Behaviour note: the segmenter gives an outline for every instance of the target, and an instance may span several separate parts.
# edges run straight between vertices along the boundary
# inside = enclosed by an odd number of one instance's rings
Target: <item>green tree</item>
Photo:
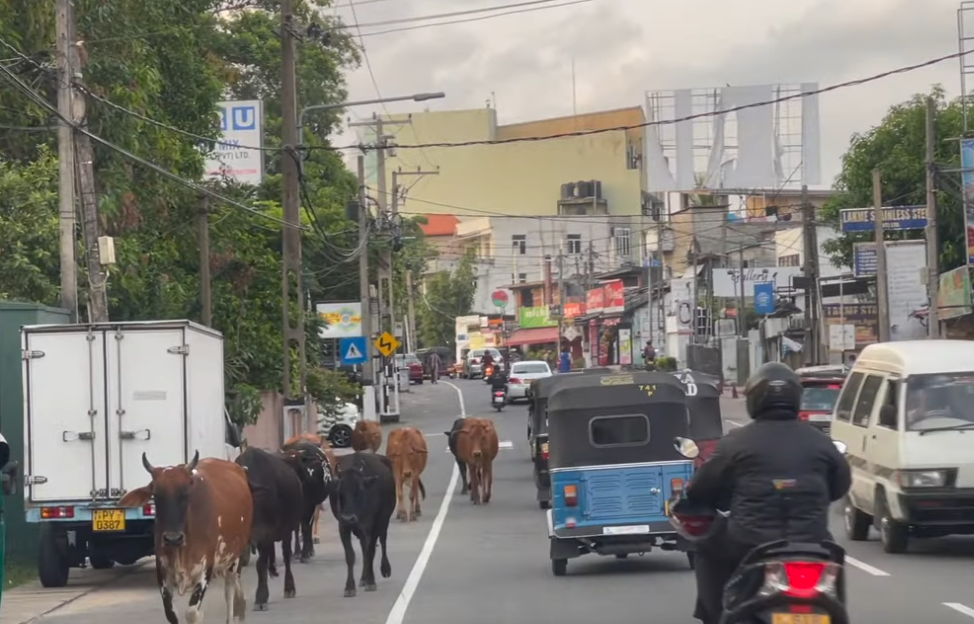
[[[418,331],[423,345],[427,347],[440,346],[455,346],[455,318],[471,314],[476,288],[474,260],[470,254],[463,256],[455,270],[439,272],[427,281],[425,294],[419,297],[417,304],[417,314],[420,326]]]
[[[839,210],[872,206],[872,172],[876,167],[882,171],[884,205],[922,205],[926,204],[925,125],[926,95],[918,94],[907,101],[891,107],[881,123],[864,133],[852,135],[849,148],[842,159],[842,169],[834,185],[836,192],[821,210],[822,220],[839,230]],[[966,254],[963,211],[957,182],[948,174],[940,174],[941,183],[937,195],[941,270],[948,270],[964,263]],[[959,168],[960,154],[956,138],[963,134],[960,101],[947,102],[942,88],[937,86],[930,92],[936,104],[936,162],[942,168]],[[825,244],[825,249],[838,263],[851,267],[853,243],[875,240],[872,233],[844,234]],[[923,238],[923,231],[887,232],[887,240]]]

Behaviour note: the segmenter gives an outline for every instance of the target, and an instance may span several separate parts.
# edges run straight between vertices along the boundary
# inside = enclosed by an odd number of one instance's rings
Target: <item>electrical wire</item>
[[[516,8],[553,3],[561,0],[530,0],[510,4],[499,5],[435,14],[394,19],[368,23],[356,23],[332,27],[328,30],[339,30],[345,28],[361,28],[393,25],[471,15]],[[350,1],[350,6],[354,3]]]

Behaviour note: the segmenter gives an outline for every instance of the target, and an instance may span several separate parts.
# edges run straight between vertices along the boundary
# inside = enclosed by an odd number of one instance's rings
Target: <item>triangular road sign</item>
[[[354,342],[349,344],[343,357],[347,360],[353,360],[362,359],[363,356]]]

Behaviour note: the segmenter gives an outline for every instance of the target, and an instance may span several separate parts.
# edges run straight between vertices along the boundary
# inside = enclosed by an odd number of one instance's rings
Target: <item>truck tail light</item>
[[[156,510],[154,503],[148,503],[142,507],[142,512],[144,516],[155,516]]]
[[[575,507],[578,503],[578,494],[576,485],[566,485],[564,488],[564,493],[566,505],[570,507]]]
[[[41,519],[71,519],[75,517],[74,508],[72,507],[43,507],[41,510]]]

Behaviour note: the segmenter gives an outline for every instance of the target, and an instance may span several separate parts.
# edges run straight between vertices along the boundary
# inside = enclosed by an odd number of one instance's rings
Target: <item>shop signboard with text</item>
[[[604,283],[603,288],[604,292],[603,299],[603,313],[611,314],[624,312],[625,306],[624,284],[620,279]]]
[[[604,288],[600,287],[598,288],[587,291],[586,300],[586,309],[588,314],[593,314],[602,312],[604,307],[604,297],[605,293]]]
[[[549,316],[549,311],[547,306],[537,306],[535,307],[522,307],[519,311],[519,327],[522,329],[529,329],[551,327],[558,327],[558,320],[551,320]]]
[[[939,318],[943,320],[964,316],[972,313],[972,302],[970,272],[970,268],[966,265],[947,272],[940,274],[937,305]]]
[[[579,302],[567,302],[564,306],[564,314],[563,318],[567,320],[576,318],[586,314],[586,304]]]

